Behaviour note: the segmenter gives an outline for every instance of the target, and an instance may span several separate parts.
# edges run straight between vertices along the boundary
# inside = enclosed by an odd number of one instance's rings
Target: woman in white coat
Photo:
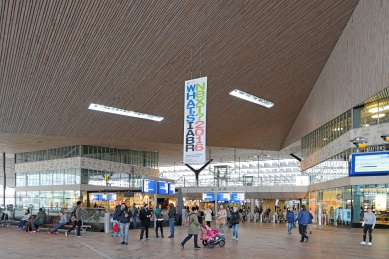
[[[204,213],[205,217],[205,220],[208,226],[210,227],[210,226],[212,219],[212,211],[209,206],[205,211]]]

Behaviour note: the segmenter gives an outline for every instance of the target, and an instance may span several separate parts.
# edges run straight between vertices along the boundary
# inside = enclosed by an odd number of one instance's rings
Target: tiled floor
[[[171,259],[188,258],[221,258],[225,259],[234,258],[242,259],[255,258],[267,258],[271,259],[284,258],[321,258],[325,259],[346,258],[389,258],[389,230],[373,230],[373,246],[360,245],[362,237],[361,229],[338,228],[330,226],[314,226],[313,233],[308,243],[299,243],[298,229],[293,229],[293,234],[288,236],[285,224],[247,223],[239,227],[239,241],[232,241],[231,229],[226,230],[226,244],[224,248],[217,247],[210,249],[206,247],[200,250],[193,250],[193,237],[186,245],[184,250],[179,245],[186,235],[186,227],[176,227],[176,235],[174,239],[167,239],[169,228],[164,228],[165,238],[155,238],[154,230],[150,231],[150,242],[139,243],[139,230],[129,230],[129,246],[121,245],[121,237],[111,238],[111,234],[88,232],[80,238],[76,238],[73,232],[67,239],[64,234],[50,235],[43,231],[32,234],[21,231],[16,231],[14,226],[10,228],[0,228],[0,258],[84,258],[167,258]]]

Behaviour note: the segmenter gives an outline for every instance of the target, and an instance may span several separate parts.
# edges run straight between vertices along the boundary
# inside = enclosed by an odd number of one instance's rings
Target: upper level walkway
[[[76,238],[74,232],[67,238],[62,232],[57,235],[49,235],[45,230],[32,234],[21,231],[16,231],[14,226],[7,228],[0,228],[0,258],[81,258],[85,259],[90,258],[98,259],[103,258],[172,258],[176,259],[183,258],[247,258],[270,258],[274,259],[283,258],[293,259],[304,258],[326,259],[367,258],[388,258],[389,250],[388,244],[389,240],[388,230],[373,230],[373,246],[360,245],[362,237],[362,230],[328,226],[313,225],[313,232],[308,243],[299,243],[300,238],[297,227],[292,230],[292,235],[287,234],[286,224],[251,223],[239,224],[239,241],[233,241],[231,229],[226,229],[226,244],[223,248],[216,246],[213,250],[206,247],[200,250],[193,250],[193,237],[182,250],[179,244],[186,237],[186,227],[176,227],[175,239],[168,239],[169,229],[164,227],[165,238],[155,238],[155,230],[150,228],[150,242],[139,243],[139,236],[140,230],[129,230],[129,245],[120,245],[121,237],[111,237],[111,234],[88,232],[80,238]],[[199,239],[199,245],[202,247]]]

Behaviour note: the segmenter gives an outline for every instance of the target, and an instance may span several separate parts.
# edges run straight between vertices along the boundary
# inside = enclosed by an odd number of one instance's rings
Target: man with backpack
[[[71,216],[71,221],[73,222],[73,226],[67,231],[65,232],[65,236],[67,237],[71,231],[75,229],[77,225],[77,237],[81,237],[80,232],[82,224],[81,215],[81,206],[82,202],[81,201],[77,201],[77,205],[73,210]]]
[[[138,209],[136,207],[135,203],[134,203],[131,209],[133,222],[134,226],[134,231],[136,228],[136,222],[138,213]]]

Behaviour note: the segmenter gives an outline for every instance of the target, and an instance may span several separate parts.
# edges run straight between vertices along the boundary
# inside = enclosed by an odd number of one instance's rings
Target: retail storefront
[[[389,228],[389,210],[388,206],[389,202],[389,184],[370,184],[368,185],[354,185],[321,190],[313,191],[309,192],[305,200],[311,213],[313,214],[316,222],[324,225],[328,225],[352,227],[360,227],[363,219],[363,216],[369,206],[377,216],[377,228]]]

